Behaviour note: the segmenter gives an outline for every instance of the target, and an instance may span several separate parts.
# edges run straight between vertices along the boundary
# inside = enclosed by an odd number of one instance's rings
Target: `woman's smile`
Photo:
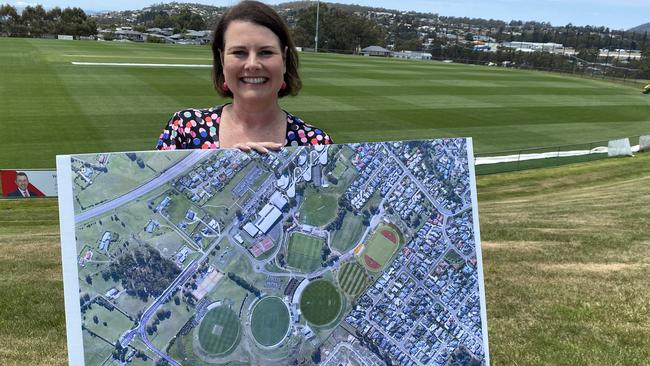
[[[269,79],[270,78],[262,77],[243,77],[239,79],[242,82],[246,84],[262,84],[266,83]]]

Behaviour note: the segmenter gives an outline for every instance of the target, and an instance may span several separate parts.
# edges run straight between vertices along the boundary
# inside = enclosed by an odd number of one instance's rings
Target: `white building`
[[[255,226],[263,233],[266,234],[270,229],[282,216],[282,212],[276,207],[269,203],[265,206],[260,213],[260,218],[255,222]]]
[[[541,52],[558,53],[562,53],[564,49],[564,45],[560,44],[548,42],[549,43],[529,42],[503,42],[502,45],[503,47],[512,48],[517,51],[526,52]]]
[[[288,202],[288,201],[279,191],[275,191],[271,197],[270,199],[270,203],[274,205],[276,207],[281,210],[285,207]]]
[[[259,233],[259,229],[252,223],[250,222],[245,225],[244,225],[243,229],[252,237],[254,237]]]
[[[109,231],[105,231],[100,241],[99,245],[99,249],[104,251],[108,251],[108,248],[112,238],[111,234]]]
[[[393,53],[393,57],[402,59],[417,60],[431,60],[432,58],[432,53],[413,51],[402,51],[400,52],[395,52]]]

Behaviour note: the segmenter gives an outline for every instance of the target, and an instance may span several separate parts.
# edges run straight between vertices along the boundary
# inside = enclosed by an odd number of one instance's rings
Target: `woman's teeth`
[[[244,83],[255,84],[260,84],[264,83],[267,79],[268,78],[259,77],[253,78],[249,77],[241,78],[241,79]]]

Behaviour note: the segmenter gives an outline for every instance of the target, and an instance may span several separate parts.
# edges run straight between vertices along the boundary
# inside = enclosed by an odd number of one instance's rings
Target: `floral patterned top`
[[[161,150],[188,149],[219,149],[219,138],[218,134],[223,106],[206,109],[187,109],[175,113],[169,121],[160,136],[157,144],[156,149]],[[292,115],[287,112],[287,124],[285,146],[325,145],[333,143],[328,134]]]

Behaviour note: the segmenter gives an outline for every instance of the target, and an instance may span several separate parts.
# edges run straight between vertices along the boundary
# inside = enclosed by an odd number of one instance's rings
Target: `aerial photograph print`
[[[331,0],[178,0],[174,1],[0,0],[0,110],[3,142],[0,157],[0,365],[159,366],[310,366],[650,365],[650,2],[646,0],[465,0],[445,1]]]

